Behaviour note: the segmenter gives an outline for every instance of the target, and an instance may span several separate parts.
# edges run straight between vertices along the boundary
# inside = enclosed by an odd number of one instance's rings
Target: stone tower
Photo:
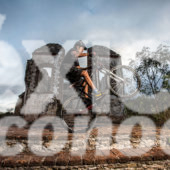
[[[19,97],[15,110],[15,114],[22,114],[20,113],[29,114],[39,114],[45,112],[48,114],[54,114],[57,108],[57,104],[58,103],[53,100],[55,93],[60,99],[61,97],[61,90],[58,89],[61,88],[61,81],[57,81],[61,79],[59,74],[60,66],[65,54],[65,51],[61,45],[57,44],[48,44],[34,51],[32,55],[32,59],[28,60],[27,63],[25,75],[25,92],[22,93]]]

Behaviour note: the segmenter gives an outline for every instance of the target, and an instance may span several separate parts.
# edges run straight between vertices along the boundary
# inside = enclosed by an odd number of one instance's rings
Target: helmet
[[[75,50],[76,48],[76,46],[82,47],[86,50],[87,49],[85,45],[82,41],[83,40],[81,40],[77,41],[74,45]]]

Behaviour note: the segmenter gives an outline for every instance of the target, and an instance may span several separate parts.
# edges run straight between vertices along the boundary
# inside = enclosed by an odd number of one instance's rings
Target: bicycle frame
[[[97,70],[101,70],[99,71],[101,72],[106,75],[107,75],[112,78],[117,82],[120,83],[120,82],[124,82],[126,81],[122,78],[113,73],[109,70],[107,69],[102,65],[102,68]],[[91,96],[88,94],[84,92],[84,89],[85,85],[80,92],[79,94],[81,97],[82,94],[87,95],[91,100]],[[84,80],[83,80],[80,86],[83,86],[84,82],[88,85],[88,83]],[[93,74],[92,72],[91,77]]]
[[[126,81],[124,79],[111,72],[111,71],[105,68],[103,64],[101,68],[102,69],[97,69],[97,68],[94,70],[98,70],[104,74],[107,75],[112,78],[117,82],[119,83],[122,82],[124,83]],[[83,93],[84,96],[88,96],[88,99],[92,100],[92,99],[91,95],[88,94],[84,92],[85,86],[88,85],[89,86],[85,79],[80,83],[80,85],[79,86],[83,88],[80,90],[79,89],[79,94],[78,94],[81,98]],[[82,98],[87,99],[85,97]],[[93,74],[92,72],[91,77]],[[84,82],[85,84],[83,87]]]
[[[105,67],[101,62],[100,64],[102,67],[100,71],[103,73],[109,75],[109,77],[111,77],[117,82],[124,82],[124,79],[120,78],[120,77],[113,73],[109,70],[105,68]],[[97,65],[99,64],[98,62]],[[107,73],[105,73],[105,72],[106,72]]]
[[[109,70],[104,67],[102,69],[101,67],[101,72],[110,76],[111,77],[117,82],[121,82],[119,81],[124,82],[124,79],[120,78],[120,77],[113,73]],[[105,72],[106,72],[107,73],[105,73]]]

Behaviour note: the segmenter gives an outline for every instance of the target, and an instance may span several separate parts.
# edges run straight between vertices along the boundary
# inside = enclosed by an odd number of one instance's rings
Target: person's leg
[[[99,91],[98,90],[93,83],[87,71],[83,70],[81,74],[83,77],[84,75],[84,77],[88,84],[92,89],[95,94],[96,97],[99,98],[102,96],[102,93]]]
[[[97,89],[96,88],[91,79],[87,71],[83,70],[81,74],[83,77],[84,75],[84,77],[88,84],[92,89],[93,90]]]
[[[87,95],[88,93],[88,85],[85,81],[83,84],[84,87],[85,85],[84,91]],[[89,98],[87,97],[89,96],[85,95],[86,98]]]

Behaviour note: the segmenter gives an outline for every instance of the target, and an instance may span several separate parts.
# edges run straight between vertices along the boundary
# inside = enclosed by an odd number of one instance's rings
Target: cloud
[[[107,1],[108,3],[105,2],[100,5],[99,9],[97,5],[92,8],[96,13],[94,14],[89,11],[83,12],[80,16],[77,24],[81,25],[81,22],[87,25],[83,35],[85,36],[82,38],[91,41],[107,41],[111,44],[110,48],[120,54],[122,57],[123,64],[128,64],[130,59],[135,58],[136,52],[141,51],[144,46],[149,47],[154,50],[159,44],[170,43],[169,38],[170,34],[169,29],[170,31],[170,17],[169,13],[170,9],[170,4],[167,0],[163,3],[158,1],[143,1],[139,2],[135,1],[127,1],[129,2],[120,1],[116,3],[116,1]],[[99,13],[96,12],[100,9]]]
[[[130,56],[134,56],[138,50],[140,50],[145,46],[154,47],[164,42],[168,42],[170,34],[169,29],[170,31],[170,17],[169,13],[170,9],[170,3],[167,1],[162,2],[158,1],[140,1],[142,2],[136,1],[116,1],[101,1],[100,5],[93,3],[91,5],[90,1],[87,1],[88,6],[91,10],[84,11],[79,15],[76,26],[83,25],[85,29],[81,28],[82,34],[84,39],[91,41],[100,41],[104,40],[106,41],[110,41],[115,50],[121,52],[125,57]]]
[[[3,41],[0,41],[0,81],[0,87],[4,86],[8,87],[15,86],[22,86],[23,84],[23,68],[22,64],[21,59],[18,53],[14,48],[14,47],[7,42]],[[1,29],[3,24],[7,16],[0,14],[0,31]]]
[[[32,58],[32,54],[36,49],[41,47],[47,44],[45,42],[44,40],[23,40],[22,42],[22,46],[23,45],[30,56],[30,58]]]
[[[0,96],[0,111],[5,112],[8,110],[6,109],[15,108],[16,102],[18,98],[18,95],[15,94],[10,90],[9,89],[7,90],[1,95]]]
[[[148,39],[144,40],[134,40],[134,41],[130,43],[124,42],[126,43],[116,44],[111,48],[116,50],[116,52],[120,54],[122,58],[122,62],[124,65],[128,65],[129,64],[129,60],[131,59],[135,59],[136,53],[140,51],[141,51],[144,46],[149,47],[154,51],[158,46],[160,43],[159,41],[151,39]]]
[[[20,55],[18,53],[11,45],[4,41],[0,41],[0,66],[1,64],[0,71],[0,85],[12,86],[21,85],[23,84],[23,65],[21,61]]]
[[[3,24],[6,19],[6,16],[1,14],[0,15],[0,30],[1,32],[2,26]]]
[[[17,100],[18,95],[19,92],[23,91],[24,87],[24,77],[23,66],[19,55],[15,49],[9,44],[7,42],[1,41],[0,42],[0,85],[0,111],[6,111],[7,108],[14,108],[15,104]],[[11,91],[13,91],[18,94],[16,94],[15,94]]]
[[[98,31],[94,32],[96,31],[89,32],[89,34],[84,38],[93,44],[99,45],[103,45],[111,49],[121,55],[122,59],[122,63],[125,65],[128,65],[129,61],[129,59],[134,59],[136,55],[137,52],[141,51],[144,46],[149,47],[152,49],[150,50],[155,50],[158,46],[160,43],[164,43],[163,40],[161,41],[158,40],[153,37],[149,39],[143,38],[139,38],[134,35],[130,32],[124,31],[124,33],[122,34],[127,35],[124,37],[128,37],[129,36],[131,38],[119,39],[119,34],[113,34],[113,32],[112,31],[98,30]]]

